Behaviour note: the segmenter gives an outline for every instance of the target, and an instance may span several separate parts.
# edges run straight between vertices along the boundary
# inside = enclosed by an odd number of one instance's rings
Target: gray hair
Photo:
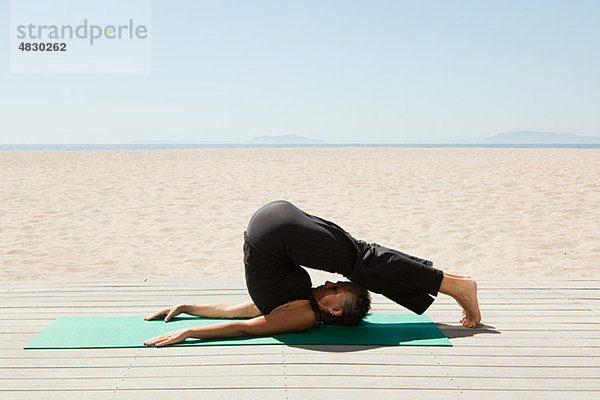
[[[323,322],[329,325],[344,325],[349,326],[358,325],[366,315],[370,309],[371,303],[371,297],[368,290],[351,282],[339,282],[344,283],[350,288],[350,292],[340,306],[343,312],[340,316],[327,315]]]

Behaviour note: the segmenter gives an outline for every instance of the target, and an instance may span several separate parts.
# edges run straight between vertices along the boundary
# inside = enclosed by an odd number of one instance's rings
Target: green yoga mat
[[[292,333],[269,336],[203,340],[197,339],[189,339],[173,346],[278,344],[301,345],[385,345],[389,346],[408,345],[431,346],[453,346],[427,315],[403,314],[373,314],[367,316],[360,325],[351,327],[333,326],[326,326],[299,333]],[[167,323],[161,320],[145,321],[142,316],[129,317],[61,317],[56,319],[30,342],[24,349],[51,349],[144,347],[144,341],[167,332],[187,327],[220,323],[223,319],[206,319],[194,317],[177,317]]]

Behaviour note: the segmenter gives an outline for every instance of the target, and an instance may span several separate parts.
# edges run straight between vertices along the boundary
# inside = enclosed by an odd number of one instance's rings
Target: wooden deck
[[[0,282],[1,313],[0,339],[0,399],[191,399],[234,398],[287,399],[432,398],[449,399],[457,398],[600,399],[600,281],[569,280],[521,284],[514,282],[479,282],[480,300],[485,326],[475,331],[458,326],[459,309],[452,299],[440,296],[427,313],[450,339],[454,347],[287,346],[283,345],[168,348],[58,350],[22,350],[24,346],[57,316],[87,316],[146,315],[164,306],[185,302],[244,301],[247,297],[242,280],[181,280],[127,281],[100,280],[71,282]],[[374,296],[373,312],[407,312],[380,296]]]

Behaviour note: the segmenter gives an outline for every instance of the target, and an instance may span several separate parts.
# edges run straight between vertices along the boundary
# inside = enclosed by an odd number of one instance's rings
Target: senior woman
[[[308,330],[321,324],[346,325],[358,325],[370,308],[370,296],[368,290],[379,293],[416,313],[421,314],[427,309],[439,292],[453,297],[464,310],[460,321],[464,327],[475,328],[480,324],[481,316],[477,300],[477,284],[470,277],[445,273],[433,267],[433,263],[377,244],[358,240],[334,223],[307,213],[288,202],[279,200],[266,204],[254,213],[244,234],[244,257],[246,284],[252,301],[238,305],[223,303],[200,305],[180,305],[164,309],[146,318],[146,320],[161,318],[167,321],[182,313],[209,318],[249,318],[243,321],[229,321],[212,325],[187,328],[167,333],[146,341],[145,345],[161,346],[180,342],[188,338],[208,339],[215,338],[268,335]],[[334,283],[328,282],[313,289],[308,273],[302,266],[340,274],[350,280]]]

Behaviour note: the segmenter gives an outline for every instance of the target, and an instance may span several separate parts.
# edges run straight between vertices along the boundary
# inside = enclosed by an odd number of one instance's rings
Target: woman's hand
[[[161,347],[165,345],[177,343],[181,342],[188,338],[190,332],[189,328],[184,328],[179,330],[170,332],[164,334],[151,339],[144,342],[144,345],[150,346],[154,345],[157,347]]]
[[[185,312],[184,310],[184,306],[183,305],[179,305],[177,306],[173,306],[162,310],[156,313],[144,318],[146,320],[151,320],[164,317],[164,321],[167,322],[170,320],[175,316]]]

